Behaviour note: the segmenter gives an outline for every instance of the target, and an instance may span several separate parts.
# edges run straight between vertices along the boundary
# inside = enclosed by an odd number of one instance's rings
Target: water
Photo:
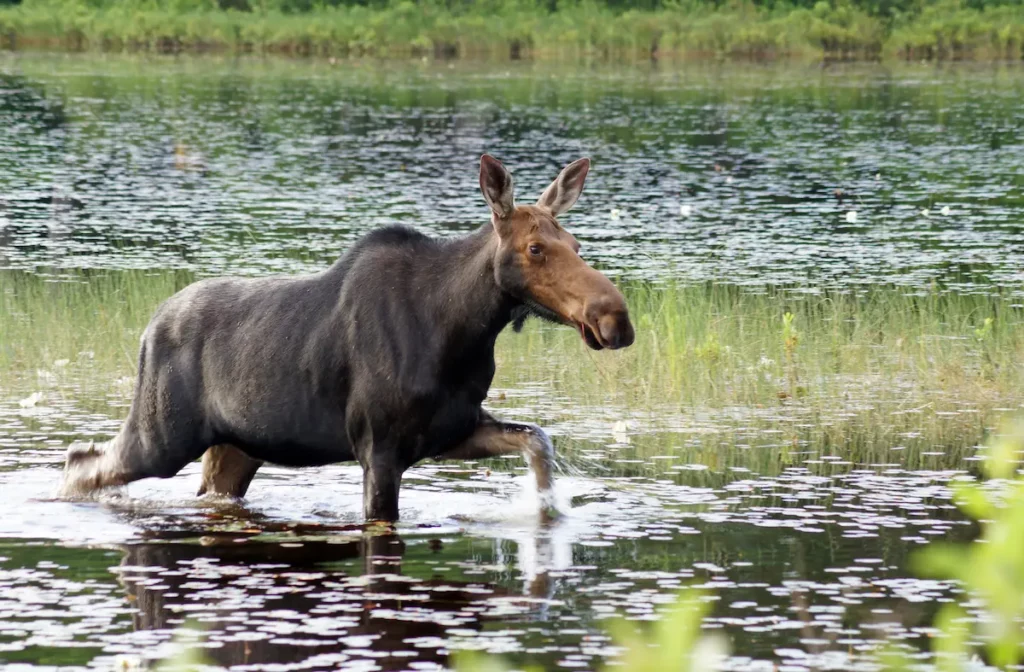
[[[205,273],[293,272],[321,266],[369,228],[399,220],[442,234],[468,230],[487,220],[476,177],[479,154],[493,151],[513,169],[521,202],[536,197],[565,163],[586,154],[595,160],[584,197],[566,221],[585,244],[588,257],[611,269],[650,277],[666,271],[688,280],[723,278],[750,283],[852,284],[885,281],[915,286],[933,281],[971,286],[1020,283],[1024,248],[1018,213],[1024,202],[1023,78],[1021,68],[781,68],[630,69],[391,65],[183,61],[5,56],[0,83],[0,217],[0,268],[68,268],[185,267]]]
[[[472,229],[487,219],[474,172],[481,152],[494,152],[515,172],[521,202],[537,195],[563,164],[583,154],[595,159],[584,197],[564,222],[583,242],[587,256],[610,273],[632,277],[847,288],[894,283],[912,290],[935,284],[966,292],[1019,291],[1024,248],[1019,218],[1024,199],[1024,71],[1019,68],[608,68],[181,60],[7,54],[0,60],[0,274],[16,269],[46,276],[136,268],[250,275],[318,269],[374,226],[399,220],[443,236]],[[503,416],[546,424],[567,464],[556,488],[568,514],[551,527],[537,524],[530,476],[519,462],[423,465],[408,473],[402,495],[402,522],[393,534],[360,526],[360,471],[349,464],[314,470],[262,469],[244,506],[196,499],[197,464],[172,480],[139,482],[90,504],[53,501],[68,440],[111,437],[130,399],[131,388],[92,368],[89,385],[53,366],[47,381],[0,392],[0,661],[28,668],[111,668],[196,647],[218,664],[243,669],[431,669],[443,667],[451,650],[476,647],[549,668],[592,669],[616,652],[600,626],[615,613],[644,622],[684,584],[705,585],[716,598],[709,626],[729,635],[734,670],[871,669],[862,655],[887,636],[924,649],[936,605],[957,595],[957,587],[911,576],[907,557],[931,539],[968,540],[975,532],[950,503],[949,482],[975,474],[974,453],[924,447],[849,455],[828,446],[785,446],[786,438],[735,432],[741,443],[714,459],[689,447],[706,428],[686,408],[622,421],[616,410],[548,397],[546,385],[492,391]],[[768,409],[734,409],[741,419]]]

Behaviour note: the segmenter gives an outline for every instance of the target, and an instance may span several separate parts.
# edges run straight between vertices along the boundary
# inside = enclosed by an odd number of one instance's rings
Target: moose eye
[[[538,243],[534,243],[529,245],[529,253],[533,256],[540,256],[543,250],[542,246]]]

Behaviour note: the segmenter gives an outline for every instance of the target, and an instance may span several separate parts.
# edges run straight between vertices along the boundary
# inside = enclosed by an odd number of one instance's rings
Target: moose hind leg
[[[368,522],[376,521],[381,522],[393,522],[399,519],[399,493],[403,471],[391,457],[390,452],[372,459],[364,467],[364,495],[363,499],[364,519]]]
[[[230,444],[220,444],[209,448],[205,453],[202,460],[202,479],[198,495],[213,494],[240,498],[244,497],[251,482],[263,462],[252,458],[241,450]]]
[[[104,488],[125,485],[134,481],[152,477],[168,478],[173,476],[199,455],[187,446],[176,446],[158,450],[145,447],[147,443],[141,440],[133,422],[129,420],[113,440],[101,444],[73,445],[67,451],[62,485],[59,494],[63,497],[81,497]]]
[[[66,456],[62,482],[59,495],[63,497],[78,497],[85,496],[97,490],[107,487],[125,484],[130,480],[119,466],[115,454],[118,437],[111,441],[99,444],[92,442],[86,445],[73,445],[69,447]]]

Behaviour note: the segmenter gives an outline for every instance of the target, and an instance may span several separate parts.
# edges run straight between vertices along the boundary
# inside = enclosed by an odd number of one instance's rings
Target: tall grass
[[[905,12],[894,16],[849,2],[821,2],[807,6],[739,0],[731,3],[665,2],[648,9],[620,9],[592,0],[552,4],[532,1],[450,3],[441,1],[394,0],[367,5],[275,0],[148,0],[26,0],[18,6],[0,6],[0,46],[115,50],[275,52],[331,56],[473,56],[552,59],[599,58],[701,57],[874,59],[886,55],[918,58],[975,57],[1018,59],[1024,56],[1024,9],[1018,4],[978,9],[954,0],[938,3],[911,3]]]
[[[927,397],[935,403],[981,402],[1010,393],[1021,380],[1020,354],[1024,354],[1024,333],[1020,330],[1022,311],[1009,295],[975,295],[876,287],[855,292],[803,293],[788,291],[752,291],[724,285],[656,287],[644,284],[627,288],[638,340],[631,348],[614,353],[564,355],[578,349],[579,335],[566,329],[535,328],[522,337],[506,334],[501,341],[501,356],[520,379],[536,378],[543,370],[577,395],[621,398],[625,403],[642,405],[671,404],[681,407],[710,404],[751,406],[775,404],[787,400],[810,400],[861,393],[871,399]],[[544,351],[558,354],[539,361],[535,356]],[[580,357],[592,359],[592,366],[579,366]]]
[[[606,417],[635,417],[639,425],[665,435],[638,443],[639,456],[687,453],[690,461],[718,468],[737,456],[721,451],[722,446],[773,447],[745,458],[772,462],[755,465],[768,472],[807,458],[800,453],[812,449],[820,454],[857,455],[865,462],[919,461],[921,451],[965,456],[985,435],[987,429],[1006,409],[1019,408],[1024,397],[1024,333],[1019,302],[1008,295],[972,295],[878,287],[856,292],[808,294],[785,291],[753,291],[719,285],[688,287],[639,285],[626,289],[638,334],[633,347],[613,353],[590,353],[570,329],[538,327],[523,335],[503,334],[499,350],[499,384],[516,388],[541,380],[553,380],[549,394],[571,400],[568,409],[581,405],[607,409]],[[892,450],[912,449],[898,455]]]
[[[752,290],[720,285],[692,286],[636,284],[625,287],[638,337],[632,347],[614,352],[591,352],[572,329],[530,319],[522,333],[504,332],[497,346],[498,371],[491,405],[507,411],[526,408],[545,416],[544,421],[570,420],[578,408],[589,408],[589,417],[634,420],[652,430],[664,430],[670,445],[654,439],[643,444],[650,451],[692,450],[709,459],[723,441],[737,446],[769,441],[779,448],[772,460],[812,444],[826,452],[852,449],[884,459],[890,449],[913,445],[930,450],[964,450],[977,444],[996,417],[1024,401],[1024,334],[1021,301],[1008,293],[985,295],[878,287],[848,292],[814,293],[778,290]],[[0,273],[0,389],[31,393],[41,372],[54,371],[56,362],[84,396],[108,396],[115,382],[134,376],[140,334],[159,303],[194,278],[185,272],[74,274],[60,281],[18,272]],[[680,445],[679,432],[693,436],[692,444]]]
[[[1024,58],[1024,7],[1018,4],[1014,6],[967,7],[955,0],[927,4],[919,15],[896,26],[887,40],[887,49],[906,58],[929,59],[937,58],[956,59],[972,58],[1019,59]]]
[[[885,35],[882,21],[850,6],[821,3],[813,8],[768,9],[741,2],[716,7],[694,2],[653,10],[616,11],[598,2],[561,3],[553,13],[544,4],[528,2],[471,3],[455,11],[442,3],[399,0],[374,6],[353,5],[329,6],[317,4],[302,12],[284,11],[276,4],[252,3],[251,11],[225,10],[210,2],[151,2],[64,0],[27,0],[19,6],[0,8],[0,38],[9,47],[47,46],[70,49],[137,50],[224,50],[244,52],[278,52],[332,56],[467,56],[553,58],[649,58],[653,56],[748,57],[873,58],[880,53]]]

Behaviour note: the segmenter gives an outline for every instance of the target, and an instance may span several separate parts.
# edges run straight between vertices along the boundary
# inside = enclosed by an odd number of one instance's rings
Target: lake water
[[[521,203],[535,197],[566,162],[587,154],[595,161],[584,196],[564,221],[594,263],[620,278],[847,289],[888,285],[974,293],[1019,292],[1024,278],[1024,68],[1003,66],[913,67],[633,67],[353,63],[0,54],[0,282],[11,292],[13,272],[60,278],[133,269],[186,269],[199,275],[292,273],[320,268],[375,226],[398,221],[444,236],[469,231],[487,220],[475,177],[480,153],[493,152],[512,169]],[[811,446],[795,466],[730,454],[711,466],[686,452],[684,436],[617,423],[592,406],[551,428],[563,452],[619,456],[570,464],[557,486],[568,515],[551,527],[538,525],[528,476],[519,468],[448,464],[419,467],[406,476],[398,532],[366,531],[360,523],[361,471],[349,464],[315,470],[263,469],[243,506],[197,500],[198,464],[169,481],[137,483],[88,505],[51,501],[69,437],[107,438],[116,432],[131,392],[116,380],[86,389],[51,372],[45,402],[23,404],[32,387],[0,391],[0,660],[17,668],[104,669],[197,645],[218,664],[246,670],[441,669],[453,648],[479,648],[550,668],[593,669],[614,653],[600,623],[616,613],[644,621],[685,582],[709,587],[716,599],[709,626],[729,635],[733,670],[872,669],[863,655],[885,636],[927,648],[930,618],[956,587],[912,577],[907,556],[934,538],[966,540],[974,533],[950,503],[949,481],[975,473],[973,451],[935,450],[907,459],[856,460]],[[503,414],[537,422],[553,405],[572,415],[572,399],[542,400],[544,390],[506,389]],[[622,447],[659,442],[635,462]]]

